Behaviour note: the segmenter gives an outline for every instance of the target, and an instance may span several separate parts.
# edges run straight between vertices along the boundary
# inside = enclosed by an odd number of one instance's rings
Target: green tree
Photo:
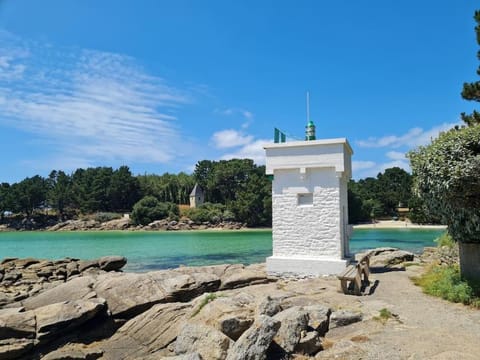
[[[464,83],[462,92],[461,94],[463,98],[467,100],[472,101],[480,102],[480,81],[469,83]],[[471,114],[462,113],[461,115],[463,120],[468,126],[472,126],[480,124],[480,113],[474,110]],[[474,19],[477,24],[475,28],[477,44],[480,44],[480,11],[475,11]],[[477,58],[480,59],[480,49],[477,53]],[[480,75],[480,66],[477,70],[477,75]]]
[[[130,169],[126,166],[122,166],[113,172],[110,179],[107,189],[107,194],[109,211],[119,212],[130,211],[135,203],[140,199],[140,187],[138,179],[132,176]]]
[[[134,224],[146,225],[156,220],[160,220],[168,217],[174,215],[178,216],[179,212],[178,206],[176,204],[160,202],[153,196],[146,196],[140,200],[134,205],[133,210],[131,214],[131,218]]]
[[[6,183],[1,183],[0,186],[0,220],[3,220],[5,211],[10,211],[13,209],[13,205],[11,193],[11,189],[10,184]]]
[[[57,211],[59,219],[64,219],[65,211],[66,207],[71,206],[73,201],[72,191],[72,187],[71,178],[62,171],[53,170],[50,174],[47,181],[49,190],[47,196],[49,205],[53,207]]]
[[[37,175],[30,178],[27,178],[18,183],[12,185],[11,189],[14,209],[15,211],[22,212],[28,216],[32,215],[34,210],[46,204],[48,185],[46,180],[40,176]]]
[[[429,145],[421,147],[409,153],[412,169],[415,176],[415,186],[418,194],[432,214],[439,216],[444,224],[448,224],[448,230],[454,240],[459,243],[461,272],[464,277],[473,279],[480,280],[480,140],[480,125],[451,130],[442,134]]]

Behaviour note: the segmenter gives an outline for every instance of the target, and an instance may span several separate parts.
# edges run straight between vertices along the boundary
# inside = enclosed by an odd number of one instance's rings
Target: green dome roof
[[[314,126],[314,125],[313,121],[309,120],[311,121],[308,121],[307,126]]]

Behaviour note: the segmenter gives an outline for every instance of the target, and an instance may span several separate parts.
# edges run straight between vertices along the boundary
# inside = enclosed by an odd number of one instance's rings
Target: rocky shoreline
[[[266,276],[264,264],[188,267],[144,273],[122,273],[121,268],[127,263],[124,257],[112,256],[89,261],[73,259],[52,261],[35,259],[4,259],[0,265],[0,359],[205,359],[291,359],[301,356],[321,359],[332,358],[337,351],[327,337],[332,329],[371,319],[371,314],[344,308],[340,302],[333,300],[356,298],[336,292],[338,283],[335,277],[304,279],[284,279]],[[372,267],[397,268],[401,262],[413,260],[414,255],[397,249],[385,248],[372,251]]]
[[[188,219],[181,219],[178,221],[173,221],[165,219],[154,221],[146,225],[133,225],[128,217],[102,222],[92,219],[67,220],[62,222],[50,221],[46,223],[40,223],[36,222],[32,219],[24,219],[21,221],[12,222],[7,224],[0,224],[0,232],[15,231],[116,231],[120,230],[139,231],[177,231],[200,230],[235,230],[246,229],[246,225],[242,223],[231,221],[225,221],[217,223],[206,222],[198,223]]]

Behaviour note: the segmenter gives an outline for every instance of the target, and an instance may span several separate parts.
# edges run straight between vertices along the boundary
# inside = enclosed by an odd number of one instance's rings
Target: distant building
[[[204,192],[202,188],[197,184],[196,183],[190,195],[190,208],[194,208],[198,207],[204,203]]]

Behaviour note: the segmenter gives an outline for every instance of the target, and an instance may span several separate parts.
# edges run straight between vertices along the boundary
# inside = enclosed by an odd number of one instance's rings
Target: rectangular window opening
[[[298,194],[297,201],[297,205],[300,206],[313,206],[313,193],[301,193],[303,194]]]

